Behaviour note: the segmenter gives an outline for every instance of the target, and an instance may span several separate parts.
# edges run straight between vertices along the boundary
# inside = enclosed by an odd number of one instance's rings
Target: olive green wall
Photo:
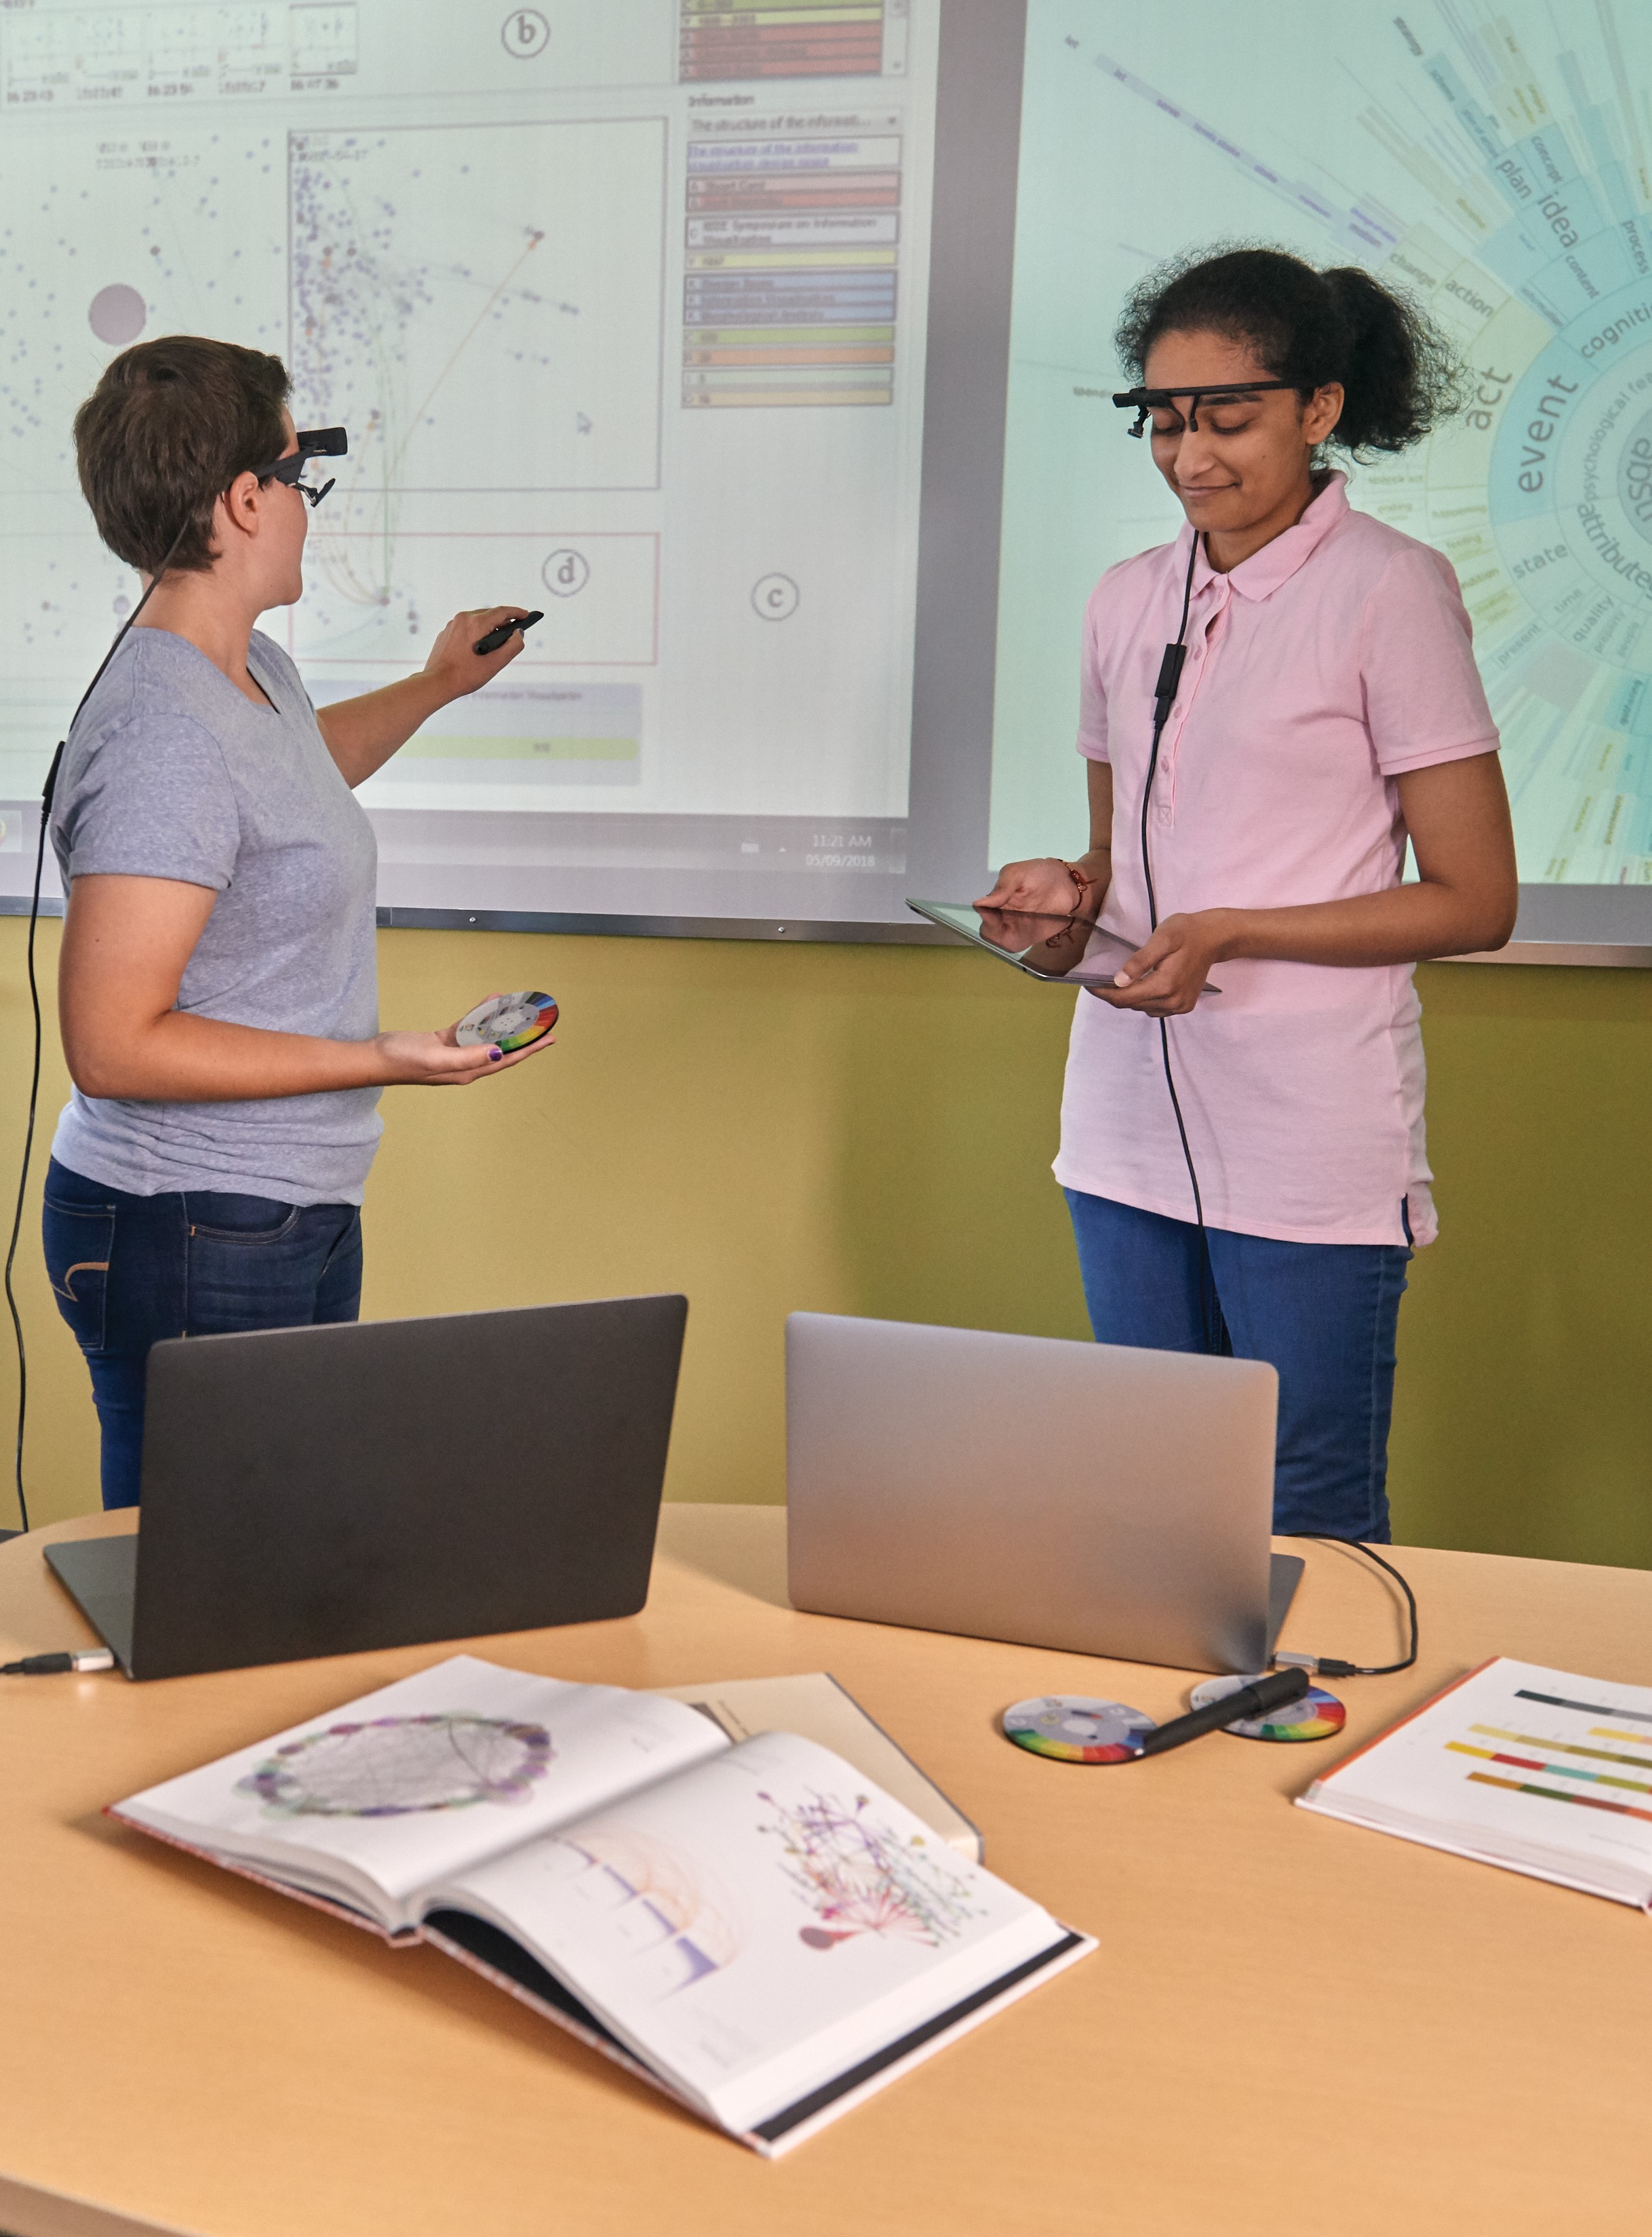
[[[668,1493],[683,1500],[774,1501],[783,1488],[783,1318],[798,1307],[1077,1336],[1086,1331],[1061,1198],[1049,1175],[1068,1001],[959,951],[391,932],[380,936],[386,1022],[435,1025],[499,986],[545,986],[565,1006],[558,1047],[513,1073],[466,1091],[391,1091],[386,1138],[368,1193],[367,1313],[377,1317],[680,1287],[692,1303]],[[1641,1115],[1652,1103],[1652,975],[1438,965],[1422,973],[1431,1070],[1431,1128],[1445,1235],[1417,1262],[1402,1326],[1392,1482],[1398,1539],[1652,1566],[1652,1300],[1642,1268],[1651,1191]],[[29,1475],[37,1521],[96,1504],[96,1429],[81,1362],[53,1310],[37,1253],[38,1174],[66,1081],[49,1031],[42,1144],[19,1266],[34,1380]],[[8,1170],[20,1143],[28,1047],[21,924],[0,923],[0,1147]],[[8,1423],[16,1384],[10,1358],[0,1366],[0,1407]],[[48,1000],[58,928],[41,933]]]

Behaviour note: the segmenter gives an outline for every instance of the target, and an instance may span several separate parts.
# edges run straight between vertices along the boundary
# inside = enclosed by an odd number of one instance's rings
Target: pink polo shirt
[[[1406,771],[1496,749],[1499,742],[1470,650],[1470,627],[1451,565],[1440,553],[1348,505],[1340,473],[1332,475],[1298,523],[1225,576],[1196,561],[1183,680],[1163,738],[1151,810],[1150,846],[1160,918],[1218,906],[1268,908],[1375,893],[1399,883],[1405,845],[1394,778]],[[1214,994],[1169,1023],[1172,1061],[1209,1226],[1284,1240],[1373,1244],[1403,1243],[1402,1199],[1417,1244],[1437,1234],[1424,1132],[1424,1063],[1411,966],[1346,968],[1239,958],[1213,968]],[[1172,543],[1126,561],[1104,575],[1086,608],[1079,751],[1114,769],[1113,876],[1101,921],[1140,945],[1149,930],[1139,835],[1158,664],[1177,627],[1192,528]],[[1055,1172],[1063,1186],[1190,1220],[1193,1200],[1161,1066],[1157,1020],[1080,995],[1074,1020]]]

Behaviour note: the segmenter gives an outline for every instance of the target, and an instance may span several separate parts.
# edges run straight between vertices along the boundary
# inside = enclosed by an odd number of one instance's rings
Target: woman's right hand
[[[981,909],[994,908],[1068,916],[1075,913],[1080,904],[1080,893],[1067,863],[1059,858],[1039,858],[1009,863],[1001,870],[992,891],[972,904]]]
[[[498,1074],[529,1059],[553,1044],[554,1034],[547,1034],[524,1048],[504,1053],[494,1045],[458,1046],[455,1025],[439,1032],[390,1031],[376,1035],[373,1046],[385,1068],[383,1075],[386,1084],[462,1086]]]

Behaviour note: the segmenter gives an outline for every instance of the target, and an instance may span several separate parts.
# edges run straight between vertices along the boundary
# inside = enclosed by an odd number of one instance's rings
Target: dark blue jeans
[[[1202,1240],[1196,1225],[1067,1190],[1089,1318],[1097,1342],[1174,1351],[1209,1353],[1268,1362],[1279,1374],[1273,1528],[1384,1542],[1391,1537],[1385,1486],[1398,1314],[1411,1252],[1406,1246],[1291,1243],[1210,1229]]]
[[[101,1479],[104,1508],[136,1505],[139,1496],[147,1354],[160,1339],[353,1321],[358,1318],[361,1281],[360,1217],[353,1204],[301,1207],[250,1195],[193,1191],[142,1198],[86,1178],[52,1159],[46,1177],[43,1226],[45,1262],[58,1309],[87,1358],[101,1429]]]

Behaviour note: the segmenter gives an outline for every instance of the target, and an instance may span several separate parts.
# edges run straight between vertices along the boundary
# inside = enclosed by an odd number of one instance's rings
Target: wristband
[[[1087,896],[1089,885],[1099,881],[1087,877],[1076,864],[1071,861],[1063,861],[1063,866],[1076,888],[1079,905],[1081,908]]]

